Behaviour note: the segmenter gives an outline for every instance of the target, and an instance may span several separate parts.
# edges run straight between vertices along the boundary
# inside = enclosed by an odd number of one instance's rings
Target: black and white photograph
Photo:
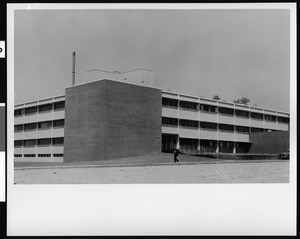
[[[133,234],[196,234],[200,231],[206,235],[266,233],[280,234],[291,231],[293,217],[284,222],[282,215],[289,215],[294,209],[279,208],[274,212],[278,198],[268,204],[269,198],[276,198],[278,194],[293,205],[293,200],[287,192],[294,188],[296,175],[295,106],[295,66],[295,4],[289,4],[220,4],[83,4],[79,5],[43,4],[16,4],[9,7],[8,24],[12,28],[8,33],[8,49],[14,49],[8,67],[11,80],[8,84],[9,119],[8,132],[8,161],[11,172],[9,179],[12,202],[22,190],[27,192],[23,202],[15,202],[18,209],[28,203],[25,198],[47,197],[46,201],[54,202],[54,213],[73,197],[65,191],[72,190],[77,201],[89,199],[99,210],[93,211],[92,206],[79,210],[86,216],[92,211],[96,218],[81,232],[82,224],[75,230],[60,229],[62,233],[86,235],[99,232],[106,235]],[[156,194],[167,207],[160,205],[159,210],[166,213],[160,218],[155,218],[151,200],[146,199],[146,209],[136,211],[126,227],[122,224],[133,209],[141,207],[147,194],[154,200],[154,205],[160,204]],[[117,216],[122,225],[117,231],[95,227],[104,206],[108,201],[113,209],[104,213],[107,220],[104,224],[111,225]],[[203,215],[194,224],[185,223],[180,230],[180,219],[175,219],[174,228],[157,228],[167,218],[173,218],[177,211],[179,218],[194,222],[197,215],[189,216],[195,207],[195,211]],[[13,235],[28,234],[38,236],[42,229],[31,232],[30,227],[17,230]],[[15,216],[10,225],[21,225],[24,219],[16,218],[21,213],[14,209],[10,217]],[[44,232],[47,236],[63,218],[57,220],[53,218]],[[265,226],[265,217],[275,219],[277,214],[281,221],[271,223],[269,228]],[[236,206],[234,202],[246,199],[252,202],[248,207]],[[239,212],[231,217],[228,228],[225,217],[233,212],[227,206],[235,208]],[[266,204],[264,217],[257,215],[259,204]],[[73,212],[63,209],[70,220],[67,224],[72,226]],[[217,232],[210,229],[215,219],[221,227]],[[248,219],[259,228],[250,231]],[[231,221],[242,223],[242,227],[232,227]],[[143,210],[149,214],[151,219],[142,218]],[[35,201],[39,208],[44,208],[42,201]],[[250,215],[240,219],[239,213]],[[138,218],[136,225],[130,222]],[[276,227],[277,223],[281,223],[282,227]],[[139,197],[145,197],[137,203]],[[125,201],[117,204],[124,197]]]
[[[204,10],[182,9],[104,10],[39,10],[35,11],[21,10],[15,12],[15,76],[14,149],[15,183],[236,183],[289,183],[290,60],[290,14],[288,9],[251,10],[215,9]]]

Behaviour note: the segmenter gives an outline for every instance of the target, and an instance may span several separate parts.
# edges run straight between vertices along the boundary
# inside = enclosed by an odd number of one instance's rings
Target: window
[[[15,125],[14,127],[14,131],[22,131],[23,129],[23,125]]]
[[[36,154],[24,154],[24,157],[36,157]]]
[[[22,145],[22,140],[15,140],[14,142],[14,146],[17,147],[21,147]]]
[[[42,138],[44,139],[39,139],[38,138],[37,143],[40,147],[40,145],[51,145],[51,138]]]
[[[252,127],[251,129],[251,133],[256,132],[264,132],[264,129],[262,128],[258,128]]]
[[[39,122],[38,124],[38,128],[41,129],[48,129],[52,127],[52,121],[47,121],[43,122]]]
[[[53,157],[63,157],[65,155],[61,154],[53,154]]]
[[[51,154],[38,154],[38,157],[51,157]]]
[[[204,129],[217,130],[217,124],[216,123],[204,122],[200,122],[200,128]]]
[[[16,109],[18,110],[14,110],[14,116],[21,116],[23,113],[23,109]]]
[[[180,106],[181,108],[190,109],[197,110],[197,106],[198,104],[196,103],[184,101],[180,101]]]
[[[198,128],[198,121],[186,120],[180,120],[180,125],[185,127],[189,127]]]
[[[232,115],[233,117],[234,113],[234,110],[229,108],[227,108],[219,107],[219,110],[218,110],[220,114]]]
[[[263,114],[251,112],[251,118],[261,120],[263,120]]]
[[[52,138],[52,144],[55,145],[63,145],[64,141],[64,138],[62,137],[60,138]]]
[[[54,110],[60,109],[64,109],[65,107],[65,101],[61,101],[59,102],[55,102],[54,105]]]
[[[59,127],[63,127],[64,125],[64,119],[59,119],[61,120],[54,120],[53,122],[53,126],[54,128]]]
[[[162,117],[162,124],[165,125],[172,125],[177,126],[178,122],[178,119],[172,118]]]
[[[24,140],[23,143],[24,147],[31,147],[36,145],[36,139],[31,139],[29,140]]]
[[[200,106],[201,111],[207,112],[216,113],[216,111],[217,107],[215,106],[202,104]]]
[[[249,133],[249,127],[241,126],[236,126],[236,131],[239,132],[245,133]]]
[[[174,99],[164,98],[162,98],[162,105],[164,106],[168,106],[177,107],[178,105],[178,101]]]
[[[233,148],[234,144],[233,142],[228,142],[220,141],[220,147],[223,148]]]
[[[289,123],[289,118],[283,117],[278,117],[277,121],[278,119],[278,122],[283,123]]]
[[[229,131],[233,132],[234,130],[234,126],[232,125],[223,124],[219,124],[219,129],[223,131]]]
[[[240,110],[236,110],[235,112],[236,116],[249,118],[249,112]]]
[[[37,123],[28,123],[30,124],[26,124],[25,123],[24,128],[25,131],[30,130],[35,130],[37,125],[35,124]]]
[[[276,116],[270,115],[265,115],[265,120],[268,121],[276,122]]]
[[[26,108],[25,111],[25,115],[28,114],[33,114],[37,112],[37,107],[29,107],[31,108]]]
[[[22,154],[14,154],[14,157],[22,157]]]
[[[39,108],[39,112],[49,111],[52,110],[52,104],[46,104],[44,105],[40,105]]]

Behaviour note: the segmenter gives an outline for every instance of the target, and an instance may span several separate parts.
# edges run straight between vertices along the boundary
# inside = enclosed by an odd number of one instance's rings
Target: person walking
[[[178,149],[174,150],[174,163],[179,162],[178,159],[178,150],[176,150]]]

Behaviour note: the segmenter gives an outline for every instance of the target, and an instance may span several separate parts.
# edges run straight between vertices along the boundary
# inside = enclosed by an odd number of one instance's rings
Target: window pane
[[[54,120],[53,123],[53,127],[63,127],[64,125],[64,119],[59,119],[61,120]]]
[[[36,144],[36,140],[35,139],[31,139],[29,140],[24,140],[23,142],[25,147],[26,146],[35,146]]]
[[[39,112],[48,111],[52,110],[52,104],[46,104],[44,105],[40,105],[39,108]]]
[[[31,123],[29,124],[25,124],[24,127],[25,130],[32,130],[36,129],[36,123]]]
[[[23,109],[19,109],[14,111],[14,116],[19,116],[23,114]]]
[[[42,139],[38,139],[37,143],[39,144],[37,145],[50,145],[51,143],[51,138],[46,138]]]
[[[23,129],[23,125],[15,125],[14,128],[15,131],[22,131]]]
[[[39,122],[38,125],[39,130],[40,129],[45,129],[53,127],[52,126],[52,121],[47,121],[45,122]]]
[[[65,101],[60,101],[62,102],[55,102],[54,105],[54,109],[64,109],[65,107]]]
[[[177,107],[178,103],[178,101],[174,99],[164,98],[162,98],[162,105],[166,106],[170,106]]]
[[[25,114],[32,114],[37,112],[37,107],[29,107],[31,108],[26,108],[25,110]]]
[[[62,137],[60,138],[53,138],[52,140],[52,144],[55,145],[62,145],[64,142],[64,138]]]

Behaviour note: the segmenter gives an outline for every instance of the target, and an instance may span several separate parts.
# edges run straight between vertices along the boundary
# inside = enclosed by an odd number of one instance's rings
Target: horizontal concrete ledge
[[[176,166],[185,165],[207,164],[216,164],[237,163],[253,163],[274,162],[289,162],[289,160],[275,159],[265,159],[249,160],[237,159],[233,160],[225,159],[209,159],[207,160],[191,162],[181,162],[175,163],[171,162],[165,163],[153,163],[131,164],[109,164],[81,165],[64,165],[42,166],[35,166],[15,167],[15,170],[27,170],[48,169],[61,169],[82,168],[103,168],[108,167],[106,168],[115,167],[135,167],[156,166],[171,166],[178,165]]]

